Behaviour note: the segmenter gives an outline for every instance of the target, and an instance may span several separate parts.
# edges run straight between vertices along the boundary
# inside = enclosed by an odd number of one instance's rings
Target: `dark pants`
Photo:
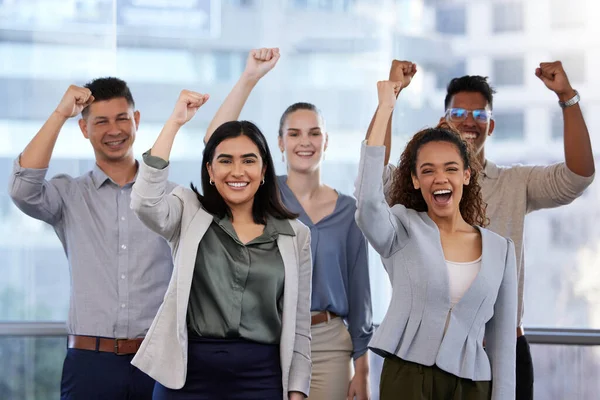
[[[380,384],[380,400],[491,400],[491,381],[474,381],[458,377],[442,370],[436,366],[426,366],[406,361],[394,356],[389,356],[385,358],[382,370]]]
[[[516,358],[516,400],[533,400],[533,395],[534,391],[533,387],[534,381],[534,375],[532,358],[530,348],[525,336],[517,337]]]
[[[61,400],[103,400],[107,399],[116,400],[148,400],[152,399],[152,393],[155,381],[130,363],[134,355],[117,355],[112,353],[73,349],[68,349],[66,357],[64,361],[61,384]]]
[[[260,344],[244,340],[226,340],[201,338],[189,336],[187,376],[184,388],[177,390],[169,389],[157,382],[154,389],[153,400],[181,400],[185,399],[204,400],[279,400],[283,399],[282,376],[280,364],[279,345],[272,345]]]

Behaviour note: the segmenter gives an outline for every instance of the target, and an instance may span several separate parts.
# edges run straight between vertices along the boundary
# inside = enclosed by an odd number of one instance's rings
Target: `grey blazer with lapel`
[[[132,364],[168,388],[179,389],[186,383],[188,341],[186,316],[198,244],[214,218],[203,209],[195,193],[188,189],[179,186],[167,195],[168,168],[157,170],[141,161],[138,177],[133,187],[131,197],[131,207],[145,225],[165,238],[170,244],[174,261],[174,270],[163,302],[139,350],[133,359]],[[283,399],[288,399],[288,391],[298,391],[308,395],[311,375],[310,342],[310,314],[312,267],[309,229],[297,220],[289,220],[296,236],[279,235],[277,242],[284,265],[285,273],[280,350],[283,392]]]
[[[451,310],[449,288],[449,280],[438,227],[425,212],[418,212],[397,204],[390,209],[385,199],[382,179],[385,146],[367,146],[363,143],[355,192],[357,203],[356,222],[372,246],[379,253],[392,285],[392,298],[384,319],[370,342],[370,349],[381,355],[395,355],[405,360],[428,366],[435,365],[456,376],[472,380],[492,380],[492,400],[514,400],[515,392],[517,297],[516,257],[513,242],[486,229],[480,228],[482,239],[482,260],[480,272],[458,304]],[[445,334],[444,329],[449,312],[450,319]],[[485,350],[483,346],[484,334],[486,342]]]

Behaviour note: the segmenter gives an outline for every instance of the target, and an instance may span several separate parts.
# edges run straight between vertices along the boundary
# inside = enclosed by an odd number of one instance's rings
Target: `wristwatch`
[[[572,98],[564,102],[558,101],[559,105],[562,109],[572,106],[576,104],[580,101],[580,96],[576,89],[575,91],[574,89],[575,94]]]

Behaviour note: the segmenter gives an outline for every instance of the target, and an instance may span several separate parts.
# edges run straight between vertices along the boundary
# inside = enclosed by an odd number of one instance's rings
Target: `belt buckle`
[[[127,353],[121,353],[120,354],[118,345],[119,341],[128,340],[125,338],[120,338],[122,339],[115,338],[114,341],[115,341],[114,348],[114,354],[119,355],[127,355]]]

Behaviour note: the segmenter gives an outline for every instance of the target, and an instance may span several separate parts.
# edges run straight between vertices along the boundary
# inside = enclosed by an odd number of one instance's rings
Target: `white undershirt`
[[[452,308],[459,302],[473,282],[480,270],[481,266],[481,255],[477,260],[469,262],[455,262],[446,260],[447,269],[448,269],[449,284],[450,300]]]

